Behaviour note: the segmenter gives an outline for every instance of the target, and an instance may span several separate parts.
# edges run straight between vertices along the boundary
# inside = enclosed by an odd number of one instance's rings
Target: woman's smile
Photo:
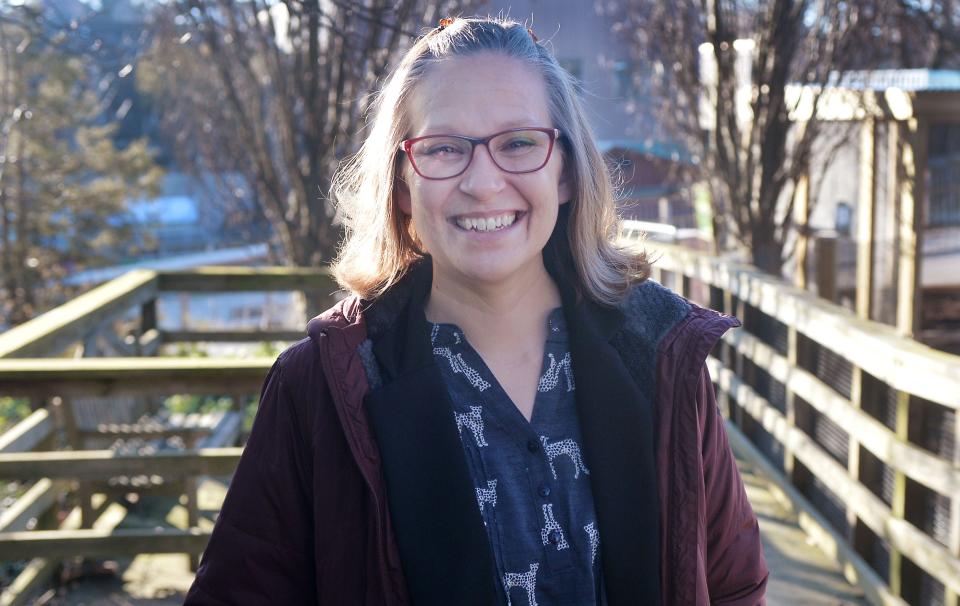
[[[522,220],[525,213],[521,211],[507,211],[494,213],[478,213],[459,215],[453,218],[452,223],[462,231],[480,234],[493,234],[507,231],[515,225],[519,227],[518,221]]]

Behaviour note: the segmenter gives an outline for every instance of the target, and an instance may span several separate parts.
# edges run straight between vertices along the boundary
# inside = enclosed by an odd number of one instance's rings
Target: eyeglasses
[[[505,172],[518,174],[534,172],[544,167],[549,160],[556,140],[561,134],[557,128],[524,127],[502,131],[484,138],[476,138],[459,135],[431,135],[403,140],[400,149],[405,152],[417,174],[426,179],[440,180],[456,177],[464,173],[472,161],[476,146],[485,145],[495,165]]]

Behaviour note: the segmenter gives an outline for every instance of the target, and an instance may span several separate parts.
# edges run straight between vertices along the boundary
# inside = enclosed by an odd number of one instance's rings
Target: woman
[[[645,257],[615,246],[616,224],[610,178],[585,120],[573,80],[527,29],[514,22],[486,19],[451,19],[413,45],[379,96],[369,137],[356,157],[338,176],[335,193],[348,234],[334,273],[351,296],[308,324],[309,337],[283,352],[266,379],[257,418],[186,603],[191,604],[730,604],[761,604],[767,576],[757,526],[730,451],[704,362],[708,351],[735,320],[697,307],[650,281]]]

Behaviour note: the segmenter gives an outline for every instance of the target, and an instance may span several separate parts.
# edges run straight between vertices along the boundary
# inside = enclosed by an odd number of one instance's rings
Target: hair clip
[[[527,31],[530,36],[535,43],[539,42],[539,38],[538,37],[534,32],[534,31],[531,27],[527,27]]]

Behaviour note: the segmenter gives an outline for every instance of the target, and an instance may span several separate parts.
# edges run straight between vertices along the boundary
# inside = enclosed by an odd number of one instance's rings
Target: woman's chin
[[[448,278],[469,286],[475,285],[487,288],[510,284],[520,279],[529,280],[534,272],[544,270],[541,257],[520,263],[515,259],[498,259],[498,255],[476,255],[455,267],[445,270],[434,265],[434,279],[441,279]]]

